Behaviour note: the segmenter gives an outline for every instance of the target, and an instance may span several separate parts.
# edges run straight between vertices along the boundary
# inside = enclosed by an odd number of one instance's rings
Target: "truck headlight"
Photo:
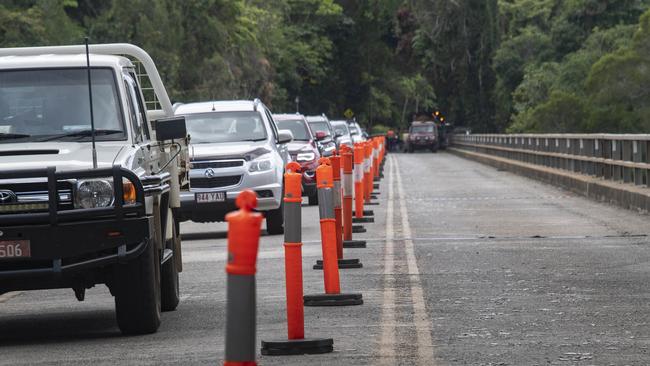
[[[94,179],[90,180],[80,180],[77,184],[75,194],[75,206],[86,209],[89,208],[108,207],[112,205],[114,201],[114,195],[113,186],[110,181],[101,179]]]
[[[249,168],[249,172],[253,173],[256,172],[262,172],[271,170],[273,167],[272,161],[269,159],[261,159],[257,160],[253,160],[250,164]]]
[[[296,161],[301,162],[313,161],[315,159],[316,155],[312,152],[306,152],[304,153],[299,153],[296,158]]]

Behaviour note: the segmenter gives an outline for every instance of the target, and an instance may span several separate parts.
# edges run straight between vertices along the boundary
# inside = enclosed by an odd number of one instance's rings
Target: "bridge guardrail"
[[[474,134],[472,135],[452,135],[452,145],[459,148],[476,152],[519,161],[531,164],[554,168],[601,178],[611,181],[634,184],[638,186],[650,187],[650,158],[648,153],[650,149],[650,134]]]

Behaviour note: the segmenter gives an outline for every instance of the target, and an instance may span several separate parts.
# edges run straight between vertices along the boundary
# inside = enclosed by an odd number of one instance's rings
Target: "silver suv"
[[[191,158],[189,178],[189,191],[181,194],[181,217],[185,220],[200,222],[223,221],[227,213],[235,209],[235,199],[241,191],[248,189],[255,191],[258,197],[258,210],[265,212],[268,233],[273,235],[283,233],[283,203],[282,196],[284,167],[290,160],[288,144],[294,138],[290,131],[278,129],[268,108],[260,100],[250,101],[219,101],[184,104],[176,106],[175,115],[185,116],[188,133],[192,138],[190,150]]]

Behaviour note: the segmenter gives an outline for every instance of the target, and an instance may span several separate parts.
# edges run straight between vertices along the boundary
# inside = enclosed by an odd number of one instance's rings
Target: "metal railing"
[[[453,135],[452,146],[457,148],[519,161],[527,163],[579,173],[612,181],[632,184],[649,187],[650,163],[648,152],[650,151],[650,135],[642,134],[527,134],[479,134],[475,135]]]

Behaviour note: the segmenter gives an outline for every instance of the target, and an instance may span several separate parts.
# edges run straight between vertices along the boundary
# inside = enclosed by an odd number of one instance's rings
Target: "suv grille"
[[[49,199],[48,194],[47,183],[41,182],[33,183],[12,183],[0,185],[0,190],[12,192],[16,197],[6,202],[0,202],[0,214],[8,214],[32,212],[47,212]],[[74,208],[73,195],[73,183],[68,181],[59,181],[57,184],[58,195],[57,210],[70,210]]]
[[[218,168],[222,168],[239,167],[244,165],[244,160],[227,160],[229,161],[223,160],[225,161],[202,161],[192,162],[192,167],[196,169]]]
[[[190,178],[190,188],[217,188],[222,187],[233,186],[239,184],[242,178],[241,174],[236,176],[227,176],[207,178]]]

